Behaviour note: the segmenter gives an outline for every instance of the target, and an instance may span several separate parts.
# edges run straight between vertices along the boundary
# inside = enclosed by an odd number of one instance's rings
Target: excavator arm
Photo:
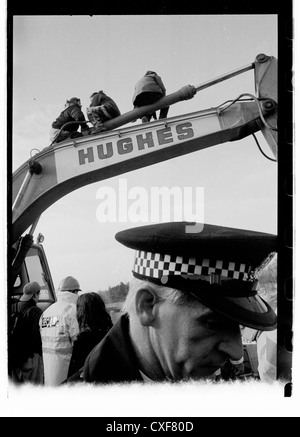
[[[16,242],[22,233],[53,203],[67,194],[83,186],[134,170],[219,144],[241,139],[258,131],[262,131],[275,157],[277,156],[277,133],[276,129],[277,111],[277,60],[262,54],[257,56],[254,63],[209,82],[195,87],[188,85],[177,92],[162,98],[155,104],[136,109],[104,123],[106,131],[99,134],[91,135],[52,144],[30,159],[13,174],[12,196],[13,200],[12,223],[12,243]],[[255,72],[256,96],[245,94],[232,101],[223,103],[218,107],[138,125],[131,127],[119,128],[125,124],[160,108],[171,105],[181,100],[192,98],[199,91],[252,68]]]

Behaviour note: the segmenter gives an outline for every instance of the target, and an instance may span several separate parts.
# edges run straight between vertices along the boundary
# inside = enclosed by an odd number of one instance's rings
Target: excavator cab
[[[37,305],[44,311],[49,306],[56,301],[55,291],[49,267],[43,246],[39,241],[40,236],[39,235],[37,242],[32,244],[32,245],[28,251],[25,258],[21,264],[10,292],[10,303],[13,303],[19,299],[23,293],[23,287],[29,282],[35,281],[39,283],[41,287],[40,297]]]

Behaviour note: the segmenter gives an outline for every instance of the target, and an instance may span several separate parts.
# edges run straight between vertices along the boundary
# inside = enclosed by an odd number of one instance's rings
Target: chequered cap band
[[[217,260],[191,258],[173,255],[168,255],[142,251],[136,251],[136,255],[134,263],[133,272],[146,277],[159,279],[163,276],[168,275],[193,274],[204,276],[208,276],[212,274],[217,274],[223,277],[245,281],[254,280],[252,276],[252,270],[250,265],[240,263]]]

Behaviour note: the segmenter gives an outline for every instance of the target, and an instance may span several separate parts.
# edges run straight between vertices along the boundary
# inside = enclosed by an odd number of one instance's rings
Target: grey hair
[[[182,292],[176,289],[158,285],[148,281],[135,278],[133,278],[129,285],[129,290],[126,299],[122,308],[122,312],[132,315],[135,314],[135,299],[137,292],[141,289],[146,287],[149,288],[155,293],[159,300],[165,300],[170,302],[176,305],[182,305],[187,304],[191,300],[188,294]]]

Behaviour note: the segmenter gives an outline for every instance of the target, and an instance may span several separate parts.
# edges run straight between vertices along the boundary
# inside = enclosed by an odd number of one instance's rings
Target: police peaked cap
[[[257,283],[256,270],[263,267],[271,252],[277,252],[277,239],[276,235],[253,231],[206,224],[200,228],[200,224],[189,222],[171,222],[138,227],[118,232],[115,237],[117,241],[130,248],[136,250],[133,272],[134,277],[189,293],[201,303],[244,326],[260,330],[272,330],[276,328],[277,316],[270,306],[257,294]]]

